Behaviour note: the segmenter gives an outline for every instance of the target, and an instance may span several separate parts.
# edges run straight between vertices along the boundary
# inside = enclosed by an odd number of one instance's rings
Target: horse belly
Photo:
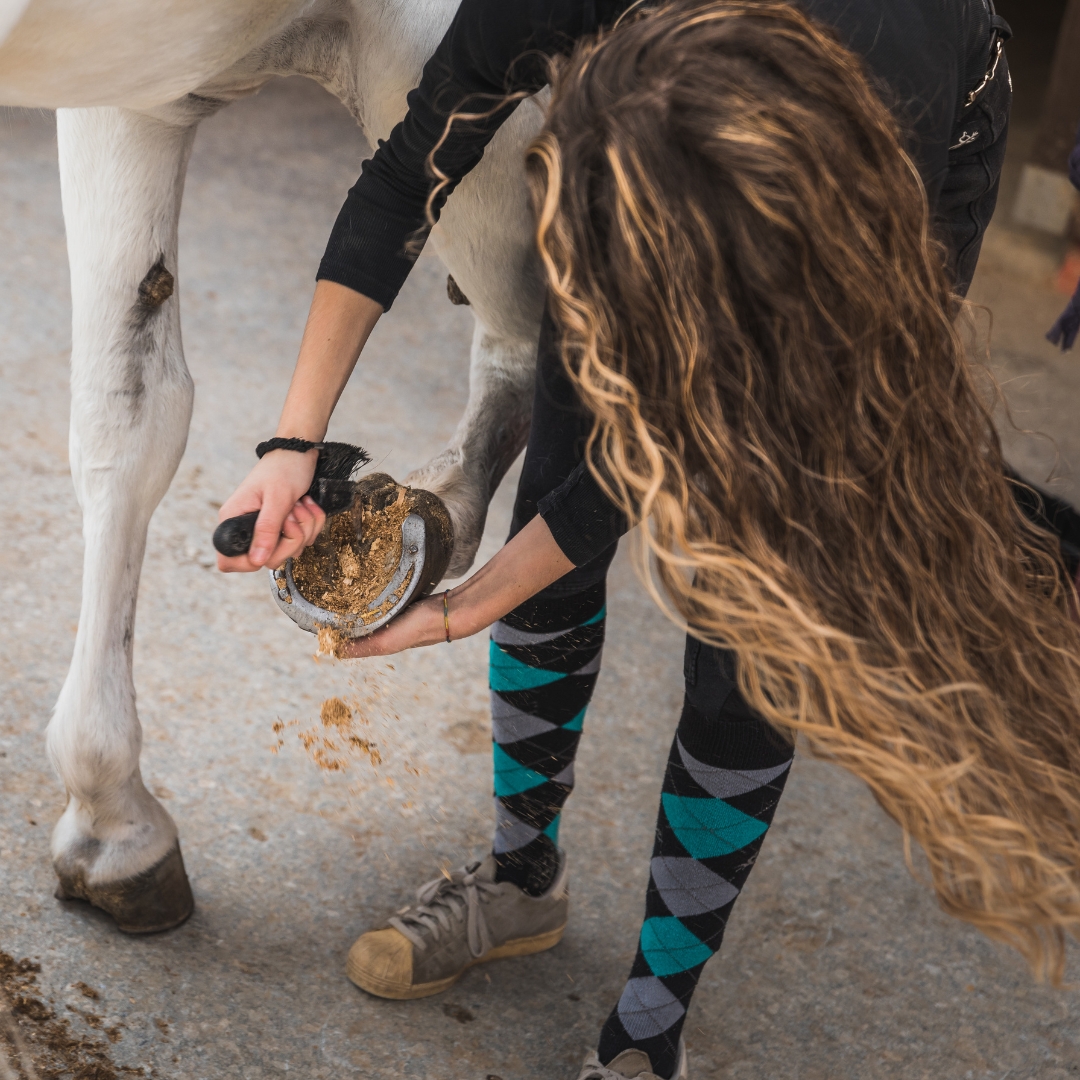
[[[135,0],[0,0],[0,105],[49,108],[106,105],[145,109],[178,99],[227,68],[311,6],[301,0],[165,0],[157,3]]]

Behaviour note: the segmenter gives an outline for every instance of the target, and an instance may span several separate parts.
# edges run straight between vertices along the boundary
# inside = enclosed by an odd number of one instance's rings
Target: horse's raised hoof
[[[55,895],[58,900],[84,900],[109,914],[122,932],[133,934],[155,933],[171,929],[183,923],[191,914],[195,907],[178,840],[169,852],[153,866],[134,876],[119,882],[103,884],[88,884],[81,869],[66,874],[57,868],[59,883]]]

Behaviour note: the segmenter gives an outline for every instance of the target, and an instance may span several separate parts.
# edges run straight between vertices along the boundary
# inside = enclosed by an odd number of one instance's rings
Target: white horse
[[[132,677],[132,645],[137,591],[149,520],[173,477],[185,447],[194,391],[182,352],[177,295],[177,225],[186,167],[198,122],[277,75],[303,74],[316,80],[343,101],[371,141],[386,136],[406,111],[405,98],[453,17],[458,0],[160,0],[0,0],[0,105],[56,108],[62,200],[68,240],[73,308],[70,449],[72,477],[84,517],[85,549],[82,606],[73,658],[48,729],[49,754],[67,790],[68,804],[51,838],[60,896],[85,898],[110,913],[123,931],[146,932],[174,926],[190,914],[192,902],[173,819],[143,785],[139,764],[141,737]],[[453,516],[456,538],[450,576],[467,571],[480,540],[490,495],[527,438],[543,286],[534,258],[522,162],[524,146],[540,124],[540,110],[524,106],[502,127],[478,168],[457,189],[431,239],[475,313],[468,406],[449,447],[409,479],[441,495]]]

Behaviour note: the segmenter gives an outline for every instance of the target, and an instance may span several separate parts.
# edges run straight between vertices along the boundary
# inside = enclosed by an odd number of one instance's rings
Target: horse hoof
[[[194,901],[178,842],[157,864],[136,875],[116,883],[88,884],[80,867],[72,873],[66,873],[57,868],[59,882],[55,895],[60,900],[84,900],[109,914],[122,932],[133,934],[153,933],[168,930],[182,924],[194,910]]]

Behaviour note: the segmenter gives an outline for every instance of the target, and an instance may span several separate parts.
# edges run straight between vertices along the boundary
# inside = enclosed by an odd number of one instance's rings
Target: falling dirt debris
[[[17,960],[0,950],[0,1062],[16,1080],[120,1080],[125,1077],[143,1077],[143,1070],[116,1065],[111,1059],[108,1044],[91,1036],[74,1032],[68,1019],[57,1016],[54,1010],[37,996],[36,978],[41,969],[39,964],[28,959]],[[102,1020],[98,1015],[68,1007],[92,1027],[101,1029]],[[98,993],[84,983],[76,983],[71,986],[93,1000],[99,1000]],[[120,1029],[113,1027],[103,1032],[113,1043],[121,1037]]]
[[[373,767],[381,764],[382,759],[377,746],[366,737],[366,723],[361,714],[340,697],[333,697],[324,701],[320,708],[320,725],[297,733],[298,739],[318,767],[327,772],[344,772],[354,760],[365,758]]]
[[[394,663],[373,660],[368,664],[335,669],[328,674],[337,685],[317,707],[293,719],[278,717],[271,725],[275,739],[268,748],[273,754],[286,753],[295,739],[327,783],[346,786],[349,798],[371,789],[373,783],[394,783],[392,774],[404,769],[406,789],[420,772],[401,750],[400,686]]]
[[[325,772],[343,772],[356,760],[363,759],[376,768],[382,763],[382,757],[376,744],[367,737],[367,721],[359,710],[360,702],[354,702],[354,709],[340,697],[334,697],[323,702],[320,708],[320,724],[297,732],[297,738],[317,766]],[[277,740],[271,751],[277,753],[285,744],[284,734],[287,728],[299,726],[299,721],[284,722],[279,719],[271,726]]]
[[[335,627],[323,626],[318,630],[318,639],[317,656],[332,656],[339,660],[348,658],[344,648],[354,639],[349,635]]]
[[[324,701],[320,708],[320,718],[324,726],[337,728],[345,731],[352,723],[352,713],[350,709],[340,697],[334,697]]]

